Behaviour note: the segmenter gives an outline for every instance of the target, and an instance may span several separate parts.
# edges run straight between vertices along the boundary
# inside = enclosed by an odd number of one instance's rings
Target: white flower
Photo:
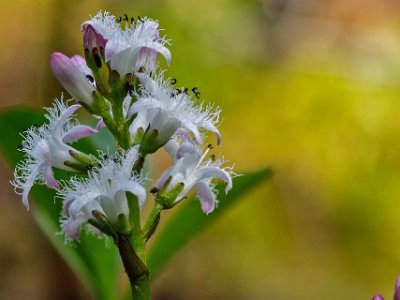
[[[54,176],[52,168],[54,167],[69,171],[78,171],[70,165],[82,165],[82,161],[78,161],[77,157],[87,156],[79,152],[67,144],[96,133],[103,126],[101,122],[95,130],[85,125],[81,125],[75,120],[71,120],[73,113],[82,106],[77,104],[67,107],[65,103],[56,99],[55,103],[52,108],[47,108],[47,113],[45,116],[49,122],[39,127],[32,127],[23,133],[24,137],[21,150],[25,155],[25,160],[17,165],[14,174],[15,179],[12,183],[17,193],[22,195],[23,204],[29,209],[28,196],[29,192],[35,182],[44,183],[51,188],[58,189],[59,185]]]
[[[64,199],[64,215],[62,218],[62,228],[67,238],[74,239],[79,237],[82,225],[90,219],[94,219],[93,211],[97,211],[105,215],[112,224],[116,223],[119,215],[129,216],[129,210],[127,201],[126,192],[136,195],[141,206],[146,198],[146,190],[142,185],[138,176],[132,173],[132,169],[138,157],[138,151],[137,147],[133,147],[130,151],[125,154],[121,154],[114,159],[109,159],[101,163],[100,168],[90,173],[88,179],[74,178],[71,180],[69,185],[59,192],[60,196]]]
[[[89,30],[91,26],[97,33],[101,35],[105,43],[105,59],[106,63],[110,62],[111,69],[117,71],[121,77],[128,73],[132,74],[143,67],[148,71],[154,70],[157,64],[158,53],[163,55],[169,65],[171,58],[171,53],[164,45],[169,43],[166,39],[160,37],[160,32],[157,22],[147,18],[144,18],[136,22],[132,22],[131,26],[126,25],[124,30],[121,28],[121,24],[117,22],[116,18],[107,12],[103,14],[99,11],[91,20],[87,21],[82,24],[82,31]],[[92,42],[88,39],[87,43]]]
[[[182,92],[178,94],[169,81],[164,81],[161,74],[154,78],[144,73],[134,73],[141,82],[140,94],[137,94],[138,99],[130,108],[128,116],[137,115],[130,128],[130,132],[132,136],[136,135],[139,129],[151,131],[152,130],[157,131],[157,137],[158,147],[165,144],[179,128],[183,131],[193,134],[194,138],[197,143],[201,143],[203,139],[201,129],[213,131],[217,137],[218,144],[220,144],[221,137],[216,125],[219,121],[220,109],[208,104],[204,110],[202,105],[195,106],[195,102],[191,96]]]
[[[232,187],[232,176],[233,172],[231,167],[220,167],[225,162],[221,159],[215,160],[212,158],[205,159],[210,149],[209,147],[202,155],[199,147],[191,142],[185,141],[181,144],[177,143],[173,138],[167,145],[167,150],[172,154],[175,161],[173,166],[163,173],[157,183],[157,188],[160,190],[168,183],[167,192],[180,183],[184,187],[176,199],[176,202],[181,201],[194,187],[197,191],[197,194],[199,198],[203,212],[207,214],[213,211],[217,205],[216,192],[212,181],[215,177],[221,179],[227,183],[225,190],[226,194]]]
[[[96,85],[94,81],[93,73],[87,66],[84,58],[78,55],[75,55],[70,58],[59,52],[55,52],[51,54],[50,65],[53,73],[56,78],[69,94],[79,102],[86,104],[88,107],[92,107],[94,102],[93,93],[96,89]]]

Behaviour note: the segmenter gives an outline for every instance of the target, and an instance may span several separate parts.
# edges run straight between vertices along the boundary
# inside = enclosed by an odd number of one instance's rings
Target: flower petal
[[[55,140],[57,140],[61,137],[61,133],[63,128],[65,124],[68,120],[74,113],[75,111],[81,107],[81,105],[77,104],[75,104],[63,110],[65,111],[60,110],[60,115],[58,119],[56,121],[54,126],[53,133],[52,133]]]
[[[30,191],[34,184],[34,183],[38,176],[41,170],[42,166],[42,164],[38,164],[30,168],[31,169],[29,174],[25,179],[25,180],[22,185],[18,185],[18,187],[14,182],[14,185],[16,189],[21,188],[22,190],[22,201],[24,206],[29,210],[29,203],[28,196]]]
[[[82,216],[78,216],[75,218],[69,218],[63,225],[63,231],[67,236],[68,238],[73,239],[78,239],[80,235],[81,229],[82,224],[86,221],[88,220]]]
[[[54,176],[52,168],[49,164],[48,166],[45,167],[44,172],[44,177],[46,185],[50,188],[57,189],[61,188],[60,187],[59,183],[57,181]]]
[[[112,56],[112,58],[110,61],[110,66],[112,70],[116,70],[119,74],[121,77],[129,73],[133,74],[135,71],[134,67],[138,58],[140,48],[127,48],[127,49],[119,52]],[[109,44],[111,43],[110,41]]]
[[[220,168],[213,166],[210,166],[202,168],[201,169],[197,171],[196,177],[196,181],[202,181],[208,179],[216,178],[220,178],[221,179],[227,183],[225,190],[226,194],[232,187],[232,180],[230,174],[224,170]]]
[[[62,138],[62,142],[66,143],[70,143],[82,138],[87,137],[94,134],[99,132],[99,130],[91,128],[91,127],[84,125],[77,125],[67,132]]]
[[[211,212],[215,209],[217,202],[215,195],[211,189],[210,189],[209,185],[204,182],[198,182],[196,185],[197,190],[197,194],[199,198],[203,212],[207,214]]]

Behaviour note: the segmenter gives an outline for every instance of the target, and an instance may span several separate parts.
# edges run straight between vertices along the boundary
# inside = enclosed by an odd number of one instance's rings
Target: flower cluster
[[[150,194],[154,194],[154,202],[158,215],[162,209],[170,209],[195,190],[204,213],[211,213],[217,205],[216,181],[226,182],[225,193],[231,189],[233,172],[231,167],[224,166],[224,160],[209,154],[213,146],[205,146],[204,141],[208,131],[216,135],[216,144],[221,145],[221,135],[218,129],[220,121],[220,108],[197,101],[199,94],[184,88],[178,89],[159,67],[159,54],[168,66],[171,60],[171,54],[167,47],[170,41],[161,36],[158,23],[148,18],[140,18],[136,21],[118,19],[107,12],[101,12],[82,24],[84,56],[74,55],[70,57],[58,52],[52,53],[50,64],[53,73],[62,86],[75,100],[77,104],[56,100],[54,106],[48,109],[46,116],[48,123],[39,127],[33,127],[25,131],[21,150],[25,155],[25,160],[16,167],[13,185],[22,196],[24,205],[28,207],[28,194],[34,184],[45,184],[49,187],[57,190],[58,198],[62,198],[64,210],[61,217],[62,231],[68,239],[79,239],[83,225],[93,232],[112,236],[116,242],[121,235],[129,237],[133,231],[143,233],[147,241],[156,224],[156,220],[149,219],[143,230],[135,231],[140,225],[140,209]],[[114,137],[117,145],[116,153],[96,156],[90,155],[71,146],[72,142],[99,132],[105,126]],[[171,156],[172,164],[156,182],[156,186],[147,192],[146,181],[141,171],[145,160],[160,149],[165,149]],[[73,114],[82,107],[100,121],[95,128],[79,124]],[[58,180],[53,172],[54,168],[76,173],[67,180]]]

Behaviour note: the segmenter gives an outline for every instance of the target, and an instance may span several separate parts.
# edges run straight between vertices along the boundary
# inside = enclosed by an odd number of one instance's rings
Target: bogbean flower
[[[96,85],[92,71],[87,66],[84,58],[78,55],[75,55],[70,58],[59,52],[54,52],[51,56],[50,63],[51,69],[55,77],[70,95],[80,102],[88,107],[93,107],[94,101],[93,93],[96,91]]]
[[[220,109],[209,105],[204,110],[202,105],[196,106],[192,96],[182,92],[178,93],[168,80],[163,80],[163,73],[153,78],[144,73],[135,73],[136,77],[140,80],[141,86],[137,97],[137,101],[133,103],[129,110],[128,117],[137,114],[137,115],[130,128],[130,132],[132,136],[136,136],[137,134],[146,130],[145,138],[152,137],[147,141],[143,139],[142,144],[143,148],[148,144],[152,144],[153,148],[148,150],[149,153],[153,152],[163,145],[179,130],[193,135],[196,142],[201,143],[203,139],[202,130],[209,130],[215,133],[219,145],[221,141],[221,137],[217,127],[219,120]]]
[[[28,194],[35,182],[44,183],[50,188],[59,189],[59,184],[53,175],[53,167],[73,172],[82,171],[87,165],[91,159],[89,156],[76,150],[67,144],[73,142],[81,138],[89,136],[97,132],[104,125],[100,122],[96,129],[83,125],[80,125],[76,120],[72,120],[72,114],[82,106],[76,104],[69,107],[62,101],[56,100],[52,108],[47,108],[46,118],[49,122],[39,127],[34,126],[25,131],[21,149],[20,149],[25,155],[25,160],[16,166],[13,184],[17,193],[22,195],[22,200],[24,205],[29,209]]]
[[[166,39],[160,36],[160,32],[157,22],[147,18],[140,19],[128,26],[128,18],[124,29],[121,28],[121,23],[117,21],[115,17],[106,12],[102,15],[101,11],[90,20],[83,23],[81,27],[85,37],[84,42],[86,49],[93,48],[93,34],[88,32],[95,31],[99,36],[96,37],[96,43],[100,43],[103,48],[104,45],[104,55],[105,62],[109,64],[112,70],[116,70],[121,77],[128,73],[132,74],[142,68],[150,72],[154,70],[157,64],[158,54],[163,55],[168,65],[171,59],[171,53],[164,45],[169,43]]]
[[[138,151],[137,147],[133,147],[127,153],[123,153],[113,159],[108,159],[100,163],[100,168],[89,173],[89,178],[85,179],[79,178],[73,178],[67,186],[58,193],[64,199],[64,212],[62,218],[62,230],[68,239],[77,239],[80,235],[81,228],[88,220],[95,220],[100,214],[102,218],[106,218],[113,226],[118,227],[118,223],[120,216],[128,218],[129,211],[126,193],[128,192],[136,196],[141,206],[146,198],[146,191],[142,184],[138,175],[132,173],[132,169],[138,157]]]
[[[193,188],[197,190],[197,195],[200,201],[203,212],[207,214],[213,211],[217,205],[216,192],[212,180],[215,178],[223,180],[227,183],[225,190],[226,194],[232,187],[232,176],[233,172],[231,167],[221,167],[224,162],[222,159],[216,160],[212,157],[206,158],[210,149],[210,146],[203,154],[200,147],[189,141],[184,141],[180,144],[175,138],[167,144],[167,149],[174,159],[174,165],[164,172],[157,183],[157,188],[161,193],[160,198],[163,204],[171,207],[183,199]],[[172,190],[178,191],[179,195],[173,195]],[[173,198],[171,203],[170,195]]]

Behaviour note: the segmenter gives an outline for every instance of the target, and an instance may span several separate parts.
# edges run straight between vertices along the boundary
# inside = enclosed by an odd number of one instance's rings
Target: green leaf
[[[220,184],[217,186],[219,203],[218,208],[209,215],[205,215],[200,208],[199,202],[192,199],[185,200],[187,203],[171,220],[163,229],[159,234],[152,247],[149,255],[148,264],[152,278],[154,278],[157,273],[188,241],[214,221],[232,205],[253,188],[269,178],[272,174],[271,169],[264,169],[259,171],[241,176],[233,179],[233,187],[226,196],[224,190],[225,184]]]
[[[97,299],[115,299],[117,279],[120,270],[119,256],[115,246],[105,246],[105,241],[83,233],[79,243],[75,245],[65,245],[64,241],[64,237],[56,233],[60,231],[59,218],[62,207],[61,201],[57,197],[54,201],[55,191],[42,186],[35,186],[30,193],[31,204],[32,208],[28,213],[33,213],[35,219],[47,237],[74,271]],[[0,149],[11,167],[14,168],[17,163],[22,159],[22,153],[16,150],[21,143],[22,138],[20,133],[34,124],[43,124],[45,121],[44,112],[35,111],[29,108],[13,108],[0,112]],[[78,149],[94,154],[96,150],[86,138],[78,143],[74,144]],[[65,179],[65,172],[59,172]]]

